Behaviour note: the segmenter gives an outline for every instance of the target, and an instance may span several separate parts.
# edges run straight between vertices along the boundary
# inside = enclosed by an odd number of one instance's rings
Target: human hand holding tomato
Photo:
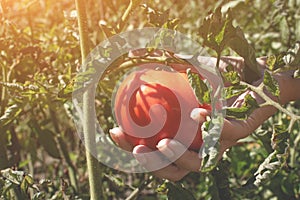
[[[201,126],[208,114],[207,109],[211,110],[210,104],[199,104],[189,83],[186,73],[178,73],[164,66],[160,66],[164,69],[157,69],[158,64],[148,64],[139,70],[131,72],[121,83],[115,95],[114,102],[115,115],[117,122],[123,129],[127,141],[134,146],[141,145],[145,145],[155,150],[159,141],[165,138],[175,138],[190,149],[197,151],[201,148],[202,142]],[[201,115],[197,117],[202,119],[192,120],[197,116],[193,116],[195,108],[201,111]]]
[[[141,143],[128,140],[128,134],[124,132],[121,128],[118,127],[111,130],[110,133],[113,140],[122,148],[128,151],[132,151],[137,160],[148,170],[155,169],[157,165],[162,165],[166,164],[166,167],[152,171],[155,176],[168,179],[174,181],[180,180],[182,178],[191,171],[198,171],[201,167],[201,160],[199,157],[198,153],[192,150],[186,150],[186,146],[177,140],[167,137],[156,138],[155,144],[144,145],[148,143]],[[266,106],[255,110],[246,121],[236,120],[231,120],[225,119],[224,125],[220,139],[220,155],[222,155],[227,149],[236,144],[239,139],[246,137],[250,134],[267,119],[276,112],[276,109],[270,106]],[[223,59],[220,64],[220,70],[224,71],[227,65],[230,64],[234,66],[238,72],[243,70],[243,60],[240,58],[228,57]],[[204,117],[210,113],[209,109],[196,109],[199,113],[198,115],[194,115],[193,120],[200,124],[204,122]],[[228,106],[239,107],[245,95],[243,94],[237,98],[229,100]],[[215,66],[216,60],[215,58],[207,57],[199,57],[201,63],[210,63],[211,66]],[[144,154],[151,151],[152,153],[154,147],[159,151],[154,154]],[[183,65],[178,65],[174,67],[180,70],[187,67]],[[264,59],[257,59],[260,64],[264,67]],[[254,93],[250,92],[253,97],[260,101],[260,100]],[[168,164],[170,160],[175,161],[171,164]]]

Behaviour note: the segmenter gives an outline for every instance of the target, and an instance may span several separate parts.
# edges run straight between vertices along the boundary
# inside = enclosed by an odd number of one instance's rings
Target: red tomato
[[[174,138],[192,150],[199,150],[203,142],[201,130],[201,124],[191,119],[190,115],[193,108],[201,107],[210,110],[210,105],[199,105],[199,104],[188,81],[185,73],[158,70],[148,68],[130,73],[121,83],[115,95],[114,103],[115,115],[117,122],[126,134],[126,140],[134,146],[141,144],[156,150],[157,143],[162,139],[167,138]]]

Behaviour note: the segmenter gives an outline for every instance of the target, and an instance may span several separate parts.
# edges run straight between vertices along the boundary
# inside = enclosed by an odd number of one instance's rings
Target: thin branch
[[[275,108],[291,117],[291,120],[288,128],[289,132],[291,131],[292,127],[297,120],[300,120],[300,116],[298,116],[288,110],[284,108],[277,102],[272,99],[264,93],[263,88],[263,83],[262,83],[258,86],[254,86],[245,82],[241,81],[240,84],[243,85],[247,86],[249,88],[254,92],[260,96],[260,97],[266,102],[260,105],[261,107],[266,106],[271,106],[275,107]]]
[[[136,199],[136,198],[139,193],[140,192],[148,186],[154,179],[153,175],[152,177],[151,175],[149,178],[142,183],[142,185],[135,189],[126,199],[127,200],[131,200]]]
[[[123,14],[119,23],[117,26],[118,32],[121,32],[123,29],[125,25],[125,24],[129,18],[134,9],[140,4],[141,0],[130,0],[129,4],[127,8]]]

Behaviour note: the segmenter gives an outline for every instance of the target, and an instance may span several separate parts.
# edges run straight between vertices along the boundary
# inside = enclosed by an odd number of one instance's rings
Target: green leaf
[[[176,29],[178,25],[180,20],[178,18],[174,18],[176,19],[168,20],[168,21],[164,23],[162,27],[167,29],[174,30]]]
[[[191,192],[185,188],[184,188],[182,184],[178,183],[174,183],[168,182],[166,184],[168,190],[167,195],[169,200],[195,200],[195,198]]]
[[[266,63],[269,69],[273,71],[275,69],[276,57],[275,55],[270,55],[272,56],[268,56]]]
[[[271,139],[271,143],[273,150],[280,154],[284,154],[286,150],[288,144],[287,143],[288,138],[289,140],[289,135],[285,126],[279,125],[274,125],[273,130],[272,138]]]
[[[62,89],[58,92],[58,97],[61,98],[69,98],[71,97],[73,92],[76,93],[81,92],[85,92],[82,90],[87,89],[87,87],[94,83],[93,81],[95,80],[97,71],[96,70],[98,66],[96,65],[99,64],[95,61],[96,62],[89,63],[87,64],[91,65],[87,70],[78,74],[77,76],[70,80],[70,82]]]
[[[57,146],[57,144],[54,138],[55,138],[55,134],[51,131],[47,129],[46,130],[42,130],[42,131],[38,133],[38,140],[41,145],[42,145],[49,155],[53,157],[54,158],[60,159],[60,155],[59,150]]]
[[[239,84],[240,80],[240,77],[237,71],[234,71],[230,66],[228,67],[227,68],[227,72],[223,72],[222,75],[224,79],[225,82],[228,82],[232,84],[232,85],[236,85]]]
[[[32,200],[37,200],[46,199],[46,193],[42,191],[43,192],[38,192],[33,195]]]
[[[287,150],[288,152],[289,145],[288,138],[289,140],[289,135],[287,131],[287,128],[283,125],[274,125],[273,128],[272,143],[272,147],[274,150],[264,161],[259,167],[255,174],[255,178],[254,185],[258,187],[270,180],[271,178],[277,174],[284,165],[286,162],[288,155]]]
[[[202,159],[201,168],[201,172],[208,172],[214,169],[218,162],[218,158],[220,147],[220,143],[219,141],[221,130],[224,118],[220,116],[217,116],[215,117],[209,121],[208,121],[203,124],[204,128],[202,131],[203,145],[199,152],[199,157],[203,158]]]
[[[17,117],[22,111],[23,104],[14,104],[12,105],[6,109],[4,113],[0,118],[0,127],[2,127],[9,124],[17,118]]]
[[[34,180],[32,176],[27,174],[26,175],[24,178],[28,183],[29,185],[33,185],[34,184]]]
[[[281,53],[277,55],[272,55],[267,57],[267,59],[266,63],[269,69],[269,70],[273,71],[280,68],[284,67],[285,65],[284,59],[283,59],[286,54],[287,53]]]
[[[247,90],[247,86],[243,85],[234,85],[232,86],[226,87],[225,89],[226,99],[230,99],[231,98],[239,95],[243,93]]]
[[[229,184],[230,184],[229,180],[229,176],[230,172],[229,173],[230,165],[229,161],[225,160],[221,160],[218,164],[216,168],[212,171],[212,174],[216,183],[217,188],[218,190],[219,196],[221,200],[228,200],[232,199],[232,197]]]
[[[38,124],[32,120],[29,123],[29,125],[38,138],[38,142],[42,145],[48,154],[54,158],[60,159],[60,154],[55,138],[55,134],[51,131],[47,129],[44,129],[40,128],[39,124]]]
[[[23,194],[26,194],[29,187],[29,184],[28,183],[24,178],[20,185],[21,190]]]
[[[244,77],[246,81],[250,83],[254,81],[259,79],[261,77],[259,64],[257,63],[256,58],[255,50],[253,46],[247,41],[243,32],[240,27],[233,27],[232,25],[230,32],[230,36],[228,36],[228,46],[232,49],[238,54],[244,58],[245,67],[244,70]]]
[[[111,174],[105,174],[104,176],[107,178],[110,183],[111,184],[118,188],[125,188],[123,187],[127,185],[125,184],[123,179],[119,177],[117,177]]]
[[[8,180],[12,183],[18,185],[20,185],[23,180],[24,175],[25,177],[25,172],[23,171],[19,171],[13,170],[9,168],[7,169],[1,170],[0,172],[0,176],[3,177]]]
[[[225,20],[225,22],[222,28],[219,33],[215,36],[215,42],[220,46],[222,43],[224,39],[225,33],[225,31],[230,20],[226,19],[228,20]]]
[[[268,91],[272,93],[272,95],[277,96],[275,97],[279,97],[280,93],[278,82],[274,79],[268,71],[265,71],[264,76],[264,77],[263,81],[264,85]]]
[[[205,45],[215,50],[220,57],[222,51],[227,47],[229,47],[242,57],[244,58],[245,67],[244,70],[244,77],[246,81],[250,83],[257,80],[261,77],[260,68],[256,60],[255,50],[253,46],[248,42],[243,32],[240,27],[234,27],[233,24],[232,13],[233,11],[229,9],[227,12],[222,15],[220,6],[210,16],[205,19],[199,30],[199,33],[204,40],[204,45]]]
[[[187,70],[187,74],[189,82],[194,92],[194,93],[198,100],[200,104],[209,103],[211,103],[210,94],[209,88],[208,87],[201,78],[198,74],[194,73],[192,73],[190,68],[188,69]]]
[[[150,7],[146,4],[143,4],[142,7],[145,11],[148,16],[148,22],[153,25],[157,27],[161,27],[167,22],[169,18],[169,14],[170,10],[168,9],[162,12],[154,9]]]
[[[247,118],[255,109],[259,107],[259,106],[254,98],[249,94],[247,94],[244,99],[244,102],[241,107],[230,107],[226,108],[226,116],[232,118],[243,120],[247,119]]]

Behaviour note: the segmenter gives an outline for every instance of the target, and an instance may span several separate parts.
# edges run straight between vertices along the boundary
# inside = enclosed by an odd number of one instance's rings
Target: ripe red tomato
[[[210,106],[199,104],[187,79],[187,74],[160,70],[156,70],[150,67],[139,71],[131,72],[121,83],[116,93],[114,101],[114,109],[117,122],[126,134],[126,140],[134,146],[141,144],[156,150],[157,143],[162,139],[167,138],[174,138],[192,150],[199,150],[203,142],[201,130],[201,124],[191,119],[190,115],[193,109],[198,107],[202,107],[210,110]]]

